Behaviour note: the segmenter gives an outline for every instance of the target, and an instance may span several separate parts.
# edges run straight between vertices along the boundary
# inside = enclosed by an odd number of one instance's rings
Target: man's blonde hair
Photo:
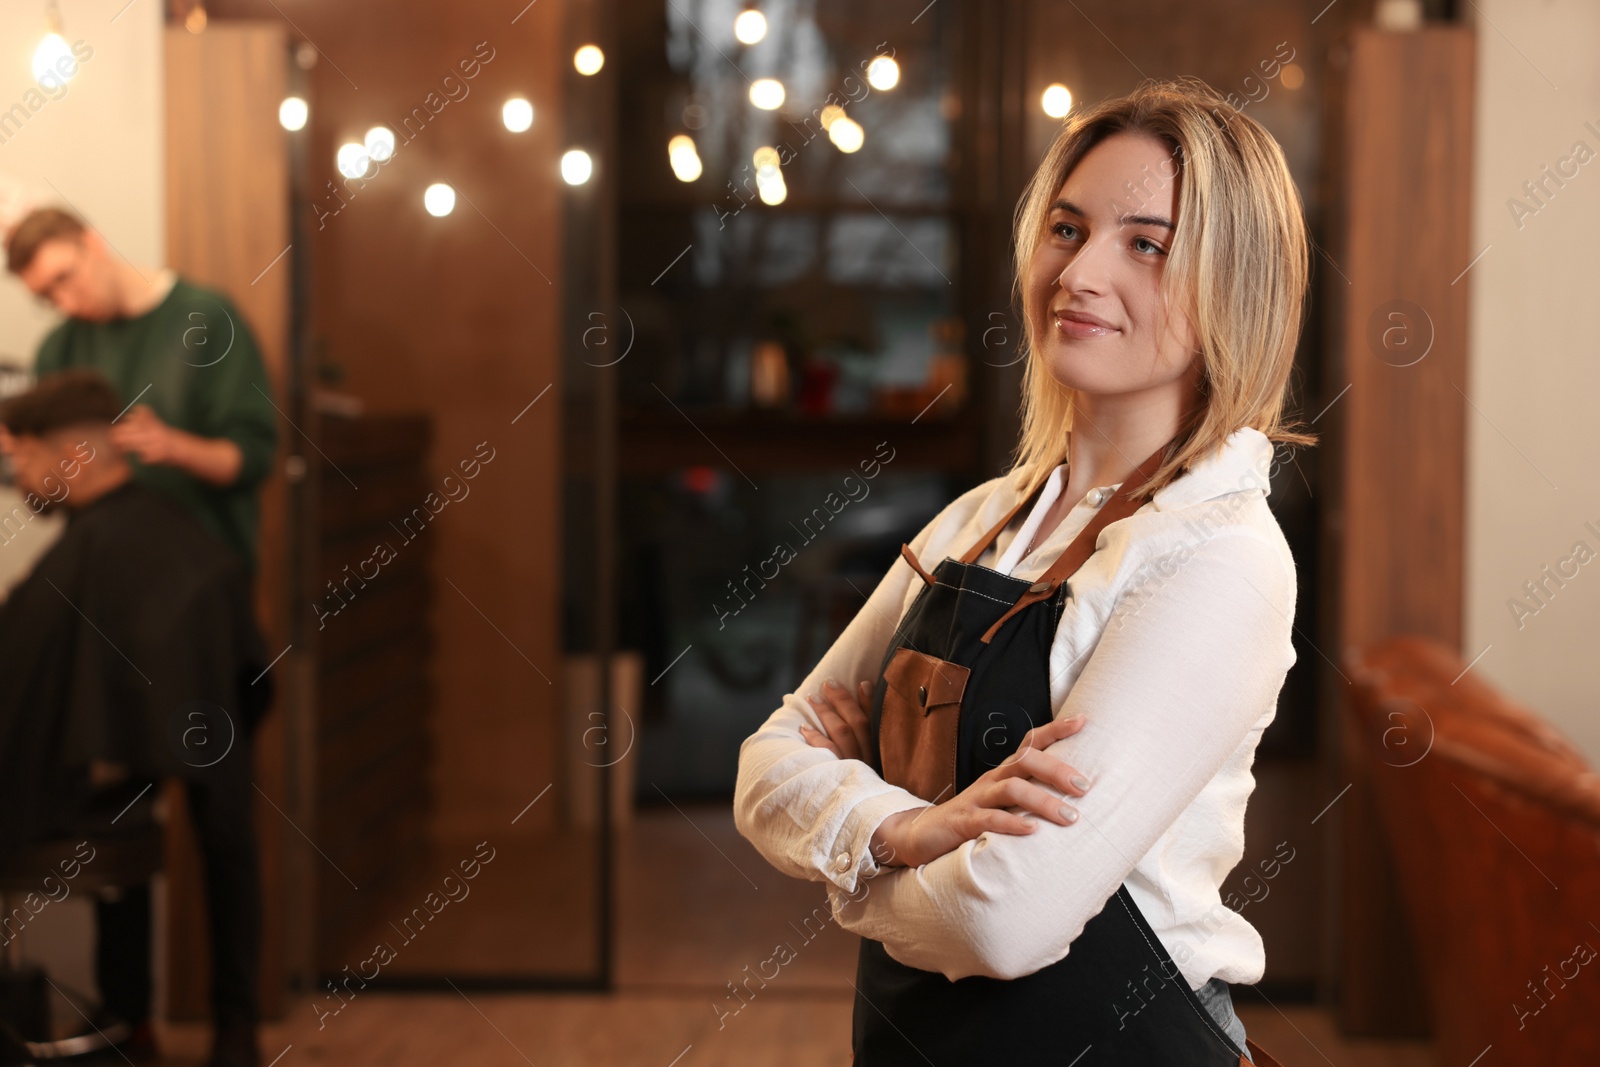
[[[1146,81],[1131,93],[1071,115],[1047,151],[1018,205],[1015,220],[1015,295],[1023,315],[1026,353],[1021,430],[1012,468],[1021,492],[1038,485],[1063,458],[1074,415],[1075,391],[1060,384],[1036,353],[1035,330],[1044,310],[1022,282],[1044,233],[1050,209],[1068,175],[1095,145],[1118,132],[1144,133],[1161,140],[1172,152],[1171,162],[1125,190],[1136,204],[1165,182],[1176,181],[1176,225],[1162,282],[1166,308],[1189,311],[1200,349],[1203,403],[1180,430],[1175,448],[1138,492],[1149,496],[1221,446],[1232,432],[1249,425],[1276,443],[1314,445],[1318,439],[1283,418],[1293,360],[1303,320],[1310,254],[1300,199],[1279,145],[1260,123],[1238,111],[1201,79],[1187,77],[1168,81]]]

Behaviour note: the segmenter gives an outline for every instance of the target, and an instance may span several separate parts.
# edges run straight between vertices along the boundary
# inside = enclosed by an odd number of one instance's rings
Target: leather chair
[[[1362,735],[1434,1016],[1439,1062],[1468,1064],[1493,1046],[1492,1061],[1503,1064],[1600,1064],[1600,798],[1600,779],[1571,741],[1532,711],[1509,700],[1467,668],[1455,651],[1429,638],[1396,635],[1349,656],[1344,669],[1352,684],[1348,705]]]
[[[41,968],[22,962],[19,945],[33,916],[72,897],[109,893],[148,882],[164,867],[164,838],[159,785],[129,782],[96,792],[67,835],[59,833],[23,847],[0,868],[0,940],[5,941],[0,961],[0,1067],[93,1058],[95,1062],[123,1062],[111,1048],[131,1035],[126,1021],[106,1017],[91,999],[50,979]]]

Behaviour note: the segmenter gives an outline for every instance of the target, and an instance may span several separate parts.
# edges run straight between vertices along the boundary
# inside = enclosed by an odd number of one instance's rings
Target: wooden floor
[[[311,997],[292,998],[287,1016],[263,1029],[264,1062],[291,1067],[304,1064],[405,1066],[461,1063],[491,1067],[634,1064],[668,1067],[847,1065],[856,939],[830,923],[821,887],[778,876],[736,833],[726,806],[644,811],[620,847],[616,994],[511,994],[451,991],[422,994],[357,993],[338,1015],[319,1019]],[[1304,1006],[1244,1004],[1238,1011],[1251,1036],[1289,1065],[1334,1064],[1338,1067],[1432,1067],[1431,1045],[1356,1041],[1338,1037],[1326,1011]],[[468,898],[450,931],[464,948],[494,956],[488,931],[504,920],[487,907],[471,911]],[[795,957],[743,1006],[729,996],[727,985],[768,958],[780,942],[790,946]],[[207,1031],[201,1026],[165,1026],[161,1032],[170,1062],[182,1067],[202,1063]],[[541,910],[539,888],[530,885],[523,907]],[[499,892],[481,897],[485,905],[515,897]],[[503,970],[504,960],[488,959],[487,970]]]

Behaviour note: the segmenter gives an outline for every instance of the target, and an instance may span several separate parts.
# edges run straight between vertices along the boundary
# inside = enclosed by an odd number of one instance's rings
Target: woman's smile
[[[1068,309],[1057,309],[1053,314],[1053,323],[1056,335],[1070,339],[1086,339],[1106,336],[1120,332],[1103,319],[1085,312]]]

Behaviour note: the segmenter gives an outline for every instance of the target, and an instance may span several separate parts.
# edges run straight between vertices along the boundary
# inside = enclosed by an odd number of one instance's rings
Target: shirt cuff
[[[873,834],[885,820],[896,813],[931,806],[924,800],[898,786],[877,794],[855,805],[846,817],[833,843],[824,871],[825,877],[846,894],[854,894],[860,880],[874,877],[883,870],[872,855],[870,845]]]

